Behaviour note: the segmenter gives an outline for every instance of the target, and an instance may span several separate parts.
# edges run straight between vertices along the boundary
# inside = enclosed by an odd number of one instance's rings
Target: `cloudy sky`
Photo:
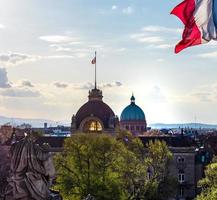
[[[217,42],[212,42],[206,45],[190,48],[177,55],[174,54],[174,46],[181,38],[182,23],[175,17],[169,14],[172,8],[181,1],[175,0],[143,0],[111,0],[107,1],[97,0],[30,0],[0,0],[0,115],[11,117],[34,118],[42,118],[56,120],[70,120],[71,117],[87,99],[88,90],[93,87],[94,66],[89,63],[94,55],[94,51],[97,50],[98,84],[103,91],[104,101],[110,105],[118,116],[127,104],[133,91],[136,98],[136,102],[144,110],[148,123],[158,122],[171,123],[197,122],[212,123],[217,123]]]

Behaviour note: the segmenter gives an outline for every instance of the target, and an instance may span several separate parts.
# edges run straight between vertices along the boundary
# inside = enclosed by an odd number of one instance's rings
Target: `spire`
[[[96,73],[96,50],[95,52],[95,90],[97,88],[97,84]]]
[[[102,91],[98,89],[97,88],[97,73],[96,69],[97,71],[96,66],[96,50],[95,52],[95,56],[91,62],[93,64],[95,64],[95,78],[94,89],[90,90],[89,93],[89,97],[88,95],[89,101],[96,101],[94,100],[102,101],[103,96],[102,95]]]
[[[97,89],[97,85],[96,76],[96,50],[95,53],[95,57],[92,59],[91,64],[95,64],[95,85],[94,89]]]
[[[132,95],[130,99],[131,100],[131,104],[135,104],[135,98],[133,92]]]
[[[94,89],[97,89],[97,85],[96,72],[96,50],[95,52],[95,56],[91,62],[93,64],[95,64],[95,84],[93,85],[95,85]]]

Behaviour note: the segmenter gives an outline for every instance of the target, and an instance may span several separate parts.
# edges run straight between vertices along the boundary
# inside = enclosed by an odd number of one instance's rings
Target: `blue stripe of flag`
[[[216,30],[217,28],[217,0],[213,0],[213,19],[215,26]]]

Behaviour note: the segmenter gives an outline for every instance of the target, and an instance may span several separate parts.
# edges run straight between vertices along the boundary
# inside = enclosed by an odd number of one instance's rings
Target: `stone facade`
[[[169,171],[171,175],[172,176],[176,178],[177,178],[178,183],[178,187],[177,196],[173,198],[182,200],[187,199],[192,199],[196,196],[197,180],[201,179],[203,174],[199,173],[202,169],[202,165],[200,164],[197,165],[196,160],[196,152],[194,147],[171,147],[170,149],[173,154],[173,157],[169,165]]]

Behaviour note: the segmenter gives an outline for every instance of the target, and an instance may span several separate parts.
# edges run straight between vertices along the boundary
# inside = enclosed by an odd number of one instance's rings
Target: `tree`
[[[175,178],[169,175],[168,166],[169,163],[172,157],[172,154],[164,141],[156,140],[154,141],[150,141],[147,145],[147,156],[146,161],[151,173],[150,181],[148,183],[148,189],[146,193],[147,199],[154,200],[168,199],[168,197],[171,197],[176,193],[177,181]]]
[[[199,181],[199,187],[201,187],[202,191],[200,195],[197,198],[197,200],[216,200],[217,198],[217,159],[215,156],[212,163],[208,165],[205,171],[205,178]]]
[[[165,168],[171,156],[171,154],[165,143],[158,141],[153,142],[148,144],[146,151],[140,139],[125,131],[119,131],[115,137],[105,134],[86,134],[80,133],[66,139],[63,153],[57,155],[55,161],[58,174],[55,189],[58,189],[62,194],[66,200],[71,200],[82,199],[89,194],[93,195],[98,200],[123,200],[130,199],[135,200],[164,199],[157,194],[164,191],[164,197],[166,194],[162,186],[168,183],[167,178],[169,177]],[[153,173],[151,179],[147,173],[149,168],[153,168]]]
[[[70,138],[66,139],[64,147],[64,153],[56,156],[55,160],[58,174],[57,181],[56,189],[59,189],[62,193],[65,199],[81,199],[90,194],[94,196],[95,198],[100,200],[121,199],[123,195],[123,193],[120,188],[120,180],[119,175],[116,169],[118,164],[122,160],[120,150],[124,149],[124,146],[112,137],[108,135],[102,134],[76,134]]]
[[[122,162],[121,173],[123,176],[125,190],[127,191],[129,199],[143,199],[152,200],[156,199],[160,200],[163,199],[167,199],[172,196],[176,194],[177,182],[176,178],[170,176],[168,169],[168,165],[172,157],[172,154],[164,141],[157,140],[151,141],[147,144],[145,149],[141,141],[138,137],[134,137],[131,133],[127,131],[119,130],[116,138],[120,141],[127,147],[127,151],[123,155],[125,159],[125,162]]]

